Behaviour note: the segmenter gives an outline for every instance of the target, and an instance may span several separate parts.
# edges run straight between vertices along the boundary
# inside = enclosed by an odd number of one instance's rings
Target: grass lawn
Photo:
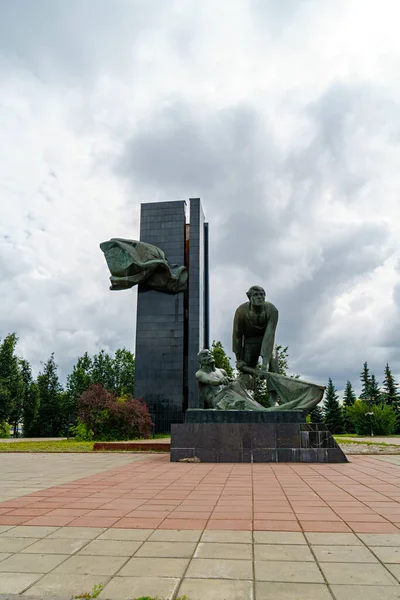
[[[0,441],[0,452],[67,452],[84,453],[93,451],[94,441],[87,442],[77,441],[73,439],[69,440],[63,440],[51,441],[47,440],[39,441],[14,441],[10,442]],[[157,438],[165,437],[165,439],[169,439],[170,436],[162,436],[156,435]],[[114,449],[112,452],[116,452]]]

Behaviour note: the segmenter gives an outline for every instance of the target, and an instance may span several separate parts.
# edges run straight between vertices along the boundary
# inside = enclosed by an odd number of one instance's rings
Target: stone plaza
[[[400,456],[367,457],[352,456],[347,464],[198,464],[170,463],[168,455],[139,453],[61,454],[7,454],[0,455],[2,479],[0,502],[0,594],[67,599],[91,591],[95,585],[104,585],[99,598],[122,600],[145,596],[171,599],[186,595],[189,600],[290,600],[306,598],[310,600],[391,600],[400,597]]]

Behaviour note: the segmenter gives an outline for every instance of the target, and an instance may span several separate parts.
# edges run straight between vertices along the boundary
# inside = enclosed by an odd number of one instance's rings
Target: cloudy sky
[[[139,237],[139,203],[201,197],[211,229],[211,339],[221,339],[229,351],[233,312],[251,284],[261,284],[281,312],[276,342],[289,346],[291,370],[323,384],[330,375],[340,390],[348,377],[356,386],[363,361],[367,360],[380,382],[386,360],[400,377],[400,201],[400,51],[399,0],[71,0],[0,0],[0,291],[1,295],[0,338],[15,329],[20,338],[18,353],[31,361],[36,373],[53,350],[63,379],[79,355],[126,346],[134,349],[136,295],[135,291],[109,292],[108,271],[98,243],[112,237]]]

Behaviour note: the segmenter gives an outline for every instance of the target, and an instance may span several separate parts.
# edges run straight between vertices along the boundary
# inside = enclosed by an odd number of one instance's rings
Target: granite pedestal
[[[298,462],[329,463],[348,462],[344,454],[325,425],[321,424],[307,423],[303,411],[274,411],[270,412],[202,410],[186,410],[185,423],[171,425],[171,444],[170,461],[175,462],[185,459],[197,457],[201,462],[215,463],[220,462],[248,463],[257,462]]]

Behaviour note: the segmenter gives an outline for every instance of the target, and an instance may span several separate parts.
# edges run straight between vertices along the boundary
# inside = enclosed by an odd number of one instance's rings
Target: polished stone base
[[[279,423],[306,423],[306,418],[304,411],[265,411],[237,410],[227,410],[189,409],[185,413],[185,423],[270,423],[274,424]]]
[[[182,424],[175,424],[171,426],[171,446],[170,459],[172,463],[187,458],[197,457],[201,462],[214,463],[226,462],[233,463],[290,462],[317,463],[331,463],[348,462],[344,454],[324,424],[249,422],[235,423],[223,422],[219,423],[205,422],[196,423],[186,422]],[[215,411],[216,414],[225,411]],[[276,412],[270,414],[280,414]]]

